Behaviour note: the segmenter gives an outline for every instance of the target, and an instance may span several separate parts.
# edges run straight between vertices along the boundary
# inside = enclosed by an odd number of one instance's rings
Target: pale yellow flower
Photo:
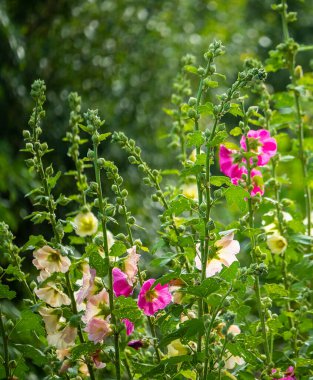
[[[39,277],[41,281],[49,277],[52,273],[56,272],[60,272],[65,273],[69,270],[71,263],[68,257],[62,256],[60,252],[54,249],[47,245],[46,245],[41,248],[33,252],[34,258],[33,263],[37,269],[41,270],[42,272]]]
[[[57,329],[59,322],[60,316],[58,311],[47,307],[41,307],[38,311],[39,313],[42,317],[44,321],[47,334],[51,334],[55,332]]]
[[[74,220],[76,234],[82,237],[89,236],[90,236],[96,233],[98,229],[98,220],[93,213],[89,211],[90,212],[82,212],[77,215]]]
[[[224,358],[225,362],[225,368],[230,370],[232,369],[237,365],[243,365],[245,363],[244,359],[238,356],[226,356],[228,352],[226,352],[226,354]]]
[[[233,334],[231,335],[235,336],[241,333],[241,331],[239,327],[240,326],[235,325],[231,325],[228,330],[227,333],[229,334]]]
[[[287,240],[277,232],[275,232],[275,233],[267,238],[267,244],[269,248],[273,254],[279,254],[283,253],[286,249],[288,245]]]
[[[206,277],[211,277],[218,273],[223,269],[223,265],[229,267],[234,261],[238,261],[236,257],[240,250],[240,246],[238,241],[234,239],[234,233],[230,232],[225,235],[219,240],[216,241],[214,245],[217,249],[214,258],[209,259],[206,264]],[[197,252],[195,260],[196,268],[200,270],[202,269],[201,259],[200,244],[196,244],[196,252]]]
[[[186,197],[193,200],[198,200],[198,191],[197,184],[193,183],[194,184],[184,184],[182,187],[182,194]]]
[[[56,287],[56,285],[52,282],[48,282],[45,287],[39,288],[40,289],[35,289],[34,291],[38,298],[42,300],[48,304],[53,307],[59,307],[63,305],[70,305],[71,301],[69,297],[62,291]]]
[[[193,162],[196,162],[197,154],[196,149],[194,149],[191,153],[189,157],[189,160]],[[205,152],[202,150],[200,150],[200,154],[204,154]]]
[[[188,348],[182,344],[180,340],[179,339],[175,339],[177,340],[173,340],[167,347],[168,353],[169,358],[170,357],[184,355],[188,354]]]
[[[136,246],[134,246],[126,250],[128,254],[125,260],[124,265],[125,272],[131,282],[134,283],[138,270],[138,262],[140,258],[140,255],[136,253]]]

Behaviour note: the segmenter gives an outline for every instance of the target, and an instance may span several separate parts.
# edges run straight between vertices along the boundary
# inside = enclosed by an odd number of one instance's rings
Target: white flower
[[[76,234],[82,237],[89,236],[90,236],[96,233],[98,229],[98,220],[93,213],[89,211],[90,212],[82,212],[77,215],[74,220]]]
[[[184,184],[182,187],[182,194],[186,197],[193,200],[198,200],[198,191],[197,184]]]
[[[206,277],[211,277],[218,273],[223,269],[223,265],[229,267],[234,261],[238,261],[236,257],[240,250],[240,246],[238,241],[234,239],[234,232],[228,233],[219,240],[216,241],[214,245],[217,249],[214,257],[209,259],[206,264]],[[195,260],[196,268],[200,270],[202,269],[201,260],[200,244],[197,244],[196,249],[197,252]]]
[[[183,345],[179,339],[175,339],[177,340],[173,340],[167,347],[168,353],[169,358],[170,357],[184,355],[188,354],[188,350],[186,346]]]

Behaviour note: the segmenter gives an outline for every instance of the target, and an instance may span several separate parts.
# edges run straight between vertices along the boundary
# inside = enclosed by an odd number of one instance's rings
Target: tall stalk
[[[306,155],[304,149],[304,128],[302,116],[302,111],[300,95],[299,91],[296,89],[297,83],[297,78],[295,73],[296,57],[298,51],[298,47],[294,44],[294,46],[288,46],[288,49],[286,55],[287,62],[290,75],[290,80],[292,85],[294,100],[294,104],[296,112],[297,125],[298,129],[297,134],[299,145],[299,158],[301,163],[301,167],[304,184],[304,195],[306,208],[307,228],[307,232],[308,236],[311,236],[311,227],[312,223],[311,216],[312,204],[311,191],[309,185],[307,181],[308,175],[307,164],[308,164]],[[287,13],[288,6],[286,0],[282,0],[282,4],[281,14],[284,42],[286,45],[291,44],[288,26],[288,11]]]

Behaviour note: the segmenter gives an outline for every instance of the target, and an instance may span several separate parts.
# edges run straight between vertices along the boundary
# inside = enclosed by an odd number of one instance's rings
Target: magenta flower
[[[264,193],[264,186],[262,173],[258,170],[256,169],[252,169],[251,172],[251,182],[253,186],[253,188],[250,193],[252,197],[256,195],[258,193],[261,195],[265,194]],[[235,177],[231,179],[231,180],[234,185],[239,185],[239,183],[244,180],[240,176],[239,178]],[[247,171],[244,167],[243,174],[247,175]]]
[[[131,295],[133,291],[132,283],[130,283],[130,282],[127,275],[122,271],[118,268],[113,268],[112,272],[113,278],[113,288],[114,294],[116,297],[123,296],[127,297]]]
[[[124,324],[126,329],[126,333],[128,336],[132,334],[134,330],[134,325],[130,320],[125,318],[126,319],[122,319],[122,321]]]
[[[275,139],[271,137],[269,131],[263,129],[260,130],[250,130],[247,135],[249,142],[249,147],[250,151],[257,153],[258,161],[258,166],[262,166],[266,165],[269,161],[271,157],[275,155],[277,151],[277,143]],[[242,148],[247,151],[246,141],[246,137],[242,136],[240,143]]]
[[[239,166],[239,164],[235,162],[234,155],[239,152],[235,150],[231,150],[227,148],[223,145],[222,146],[221,144],[219,153],[220,163],[220,169],[222,173],[223,173],[232,179],[239,178],[241,178],[242,174],[244,173],[246,169],[242,166]]]
[[[152,289],[151,288],[156,279],[150,279],[145,281],[142,286],[138,298],[138,307],[143,310],[144,314],[150,316],[155,314],[159,310],[163,309],[172,301],[172,297],[169,288],[168,284],[164,285],[158,284]]]
[[[294,367],[293,366],[289,366],[285,372],[286,377],[280,378],[277,380],[297,380],[295,376],[294,369]],[[272,374],[276,373],[277,371],[276,369],[272,369]]]

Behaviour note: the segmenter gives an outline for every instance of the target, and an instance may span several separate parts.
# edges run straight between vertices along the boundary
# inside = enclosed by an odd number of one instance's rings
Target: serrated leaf
[[[48,358],[43,352],[29,344],[20,344],[16,343],[15,345],[14,343],[14,347],[22,353],[24,357],[31,359],[33,363],[37,365],[38,366],[43,366],[48,362]]]
[[[199,285],[194,286],[190,286],[186,288],[186,293],[189,294],[204,298],[206,297],[210,294],[217,291],[220,288],[221,284],[219,280],[216,278],[212,277],[206,279]]]
[[[76,360],[80,358],[83,356],[90,354],[92,354],[96,351],[101,347],[98,343],[96,346],[93,342],[88,342],[86,343],[82,343],[71,348],[71,358],[72,360]]]
[[[189,134],[188,133],[187,140],[187,146],[190,147],[194,146],[196,147],[200,147],[204,142],[205,141],[203,135],[201,131],[195,131],[197,132],[193,132]]]
[[[211,176],[210,179],[211,186],[212,185],[219,187],[223,185],[231,186],[232,184],[230,178],[229,178],[225,176]]]
[[[169,215],[173,214],[177,216],[178,216],[184,212],[187,211],[191,210],[191,200],[183,196],[177,196],[172,202],[171,200],[169,207],[164,214],[165,215]]]
[[[108,272],[108,266],[107,266],[105,258],[100,255],[99,252],[99,247],[93,244],[90,244],[90,245],[86,247],[86,253],[88,258],[89,256],[89,262],[90,266],[96,270],[96,272],[97,276],[101,277],[105,277]]]
[[[139,309],[137,304],[135,300],[133,298],[129,297],[120,296],[115,300],[114,307],[114,312],[115,316],[119,319],[124,319],[124,318],[128,319],[134,323],[139,319],[141,318],[142,314],[141,310]]]
[[[264,284],[263,286],[266,292],[270,297],[274,298],[287,297],[288,295],[288,291],[284,288],[285,287],[281,284],[271,283],[273,284]]]
[[[161,340],[160,345],[161,346],[166,346],[172,342],[174,340],[179,339],[187,341],[199,335],[204,333],[204,325],[203,321],[200,320],[195,318],[187,321],[180,324],[178,329],[175,331],[169,334]]]
[[[209,146],[213,147],[219,145],[225,141],[228,137],[228,133],[225,131],[221,131],[217,132],[213,139],[208,143],[208,147]]]
[[[198,113],[202,115],[212,115],[213,113],[213,104],[209,102],[202,105],[199,105],[197,111],[198,109]]]
[[[57,174],[48,178],[48,185],[51,191],[55,186],[62,173],[63,172],[59,171],[56,173]]]
[[[124,243],[123,243],[120,241],[115,241],[110,250],[110,256],[113,256],[118,257],[126,253],[127,248]]]
[[[227,203],[230,208],[233,208],[238,210],[242,213],[246,212],[248,208],[248,204],[247,199],[250,198],[250,194],[244,189],[242,187],[233,185],[234,186],[231,186],[225,191],[225,195]]]
[[[7,299],[11,300],[11,299],[15,298],[17,292],[10,290],[8,286],[3,284],[0,284],[0,299]]]
[[[239,104],[235,103],[231,103],[230,106],[229,113],[230,113],[235,116],[241,116],[242,118],[243,114],[243,113],[241,109]],[[241,129],[240,132],[241,134]]]

